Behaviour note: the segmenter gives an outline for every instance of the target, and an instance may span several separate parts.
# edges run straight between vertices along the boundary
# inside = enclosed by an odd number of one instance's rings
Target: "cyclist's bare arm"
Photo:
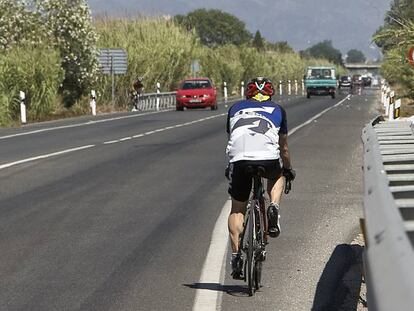
[[[287,169],[291,168],[291,164],[289,150],[287,140],[287,134],[279,134],[279,138],[280,154],[283,161],[283,167]]]

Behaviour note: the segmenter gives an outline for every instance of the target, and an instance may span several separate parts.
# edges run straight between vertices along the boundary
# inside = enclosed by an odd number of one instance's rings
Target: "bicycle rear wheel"
[[[255,229],[254,227],[255,232],[254,265],[254,282],[255,290],[259,290],[261,283],[262,267],[262,263],[264,259],[263,255],[264,247],[265,243],[264,238],[265,235],[264,228],[263,218],[259,209],[260,207],[254,209],[256,224]]]
[[[246,263],[247,269],[245,269],[247,276],[248,292],[251,297],[254,293],[256,287],[255,284],[255,244],[254,236],[255,224],[254,201],[251,202],[252,206],[249,210],[246,227],[247,229],[247,250],[246,255],[247,253]]]

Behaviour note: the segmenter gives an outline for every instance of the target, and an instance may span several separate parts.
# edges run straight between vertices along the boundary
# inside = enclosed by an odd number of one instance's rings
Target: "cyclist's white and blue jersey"
[[[280,158],[279,143],[279,134],[287,134],[287,123],[285,110],[279,105],[271,101],[267,101],[261,102],[253,100],[244,100],[234,104],[228,111],[227,128],[229,135],[229,139],[226,151],[230,163],[243,160],[275,160]]]

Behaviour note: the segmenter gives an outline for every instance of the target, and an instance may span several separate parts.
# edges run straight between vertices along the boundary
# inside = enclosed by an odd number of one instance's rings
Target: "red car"
[[[217,102],[217,92],[211,80],[207,78],[193,78],[189,79],[182,81],[178,90],[176,94],[176,111],[182,111],[186,108],[203,108],[210,107],[212,111],[218,109]]]

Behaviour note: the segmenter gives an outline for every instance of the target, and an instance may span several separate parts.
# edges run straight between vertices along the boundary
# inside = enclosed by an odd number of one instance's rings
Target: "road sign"
[[[408,55],[409,62],[413,67],[414,65],[414,46],[410,48]]]
[[[200,71],[200,64],[199,60],[193,60],[191,64],[191,68],[192,76],[195,77],[197,76]]]
[[[125,74],[127,71],[127,54],[124,49],[108,48],[105,49],[100,49],[98,56],[99,66],[102,73],[107,75],[111,75],[112,85],[112,102],[115,103],[115,75]]]
[[[99,67],[103,74],[125,74],[127,71],[127,52],[123,49],[107,48],[105,49],[100,49],[98,55]]]

